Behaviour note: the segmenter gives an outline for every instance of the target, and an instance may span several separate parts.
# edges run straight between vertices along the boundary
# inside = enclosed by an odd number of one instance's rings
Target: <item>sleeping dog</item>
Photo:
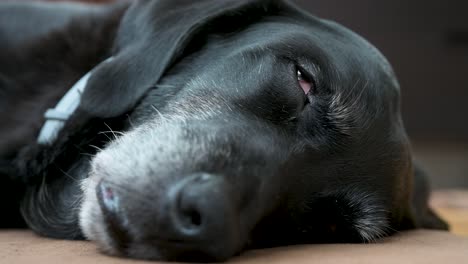
[[[203,261],[222,261],[246,249],[303,243],[340,242],[372,242],[400,230],[415,228],[447,229],[447,225],[427,206],[428,189],[424,173],[413,161],[410,145],[400,115],[399,86],[390,65],[377,49],[353,32],[333,22],[312,16],[290,2],[278,0],[232,0],[226,1],[141,0],[103,5],[9,2],[0,4],[0,166],[2,227],[21,226],[23,221],[38,234],[61,239],[91,239],[107,254],[146,259]]]

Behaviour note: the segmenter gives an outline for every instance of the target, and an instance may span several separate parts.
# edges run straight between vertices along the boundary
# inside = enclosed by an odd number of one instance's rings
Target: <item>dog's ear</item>
[[[197,45],[202,45],[204,36],[211,32],[221,30],[238,30],[244,25],[251,21],[281,9],[282,1],[242,0],[230,0],[226,1],[212,0],[200,0],[196,1],[186,0],[141,0],[135,2],[128,10],[122,20],[116,38],[116,52],[112,61],[102,64],[96,68],[83,94],[80,108],[92,116],[105,118],[118,116],[132,109],[149,89],[155,86],[168,68]]]
[[[419,164],[415,163],[414,167],[414,175],[412,201],[412,215],[414,227],[418,228],[437,229],[447,230],[449,228],[448,224],[437,215],[430,207],[428,203],[430,194],[430,188],[426,173],[420,166]]]

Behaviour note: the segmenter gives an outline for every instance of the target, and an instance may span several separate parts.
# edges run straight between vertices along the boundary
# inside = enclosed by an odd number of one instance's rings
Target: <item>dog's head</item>
[[[246,247],[258,247],[311,242],[371,242],[397,229],[419,225],[411,205],[413,167],[409,145],[399,112],[399,86],[387,61],[374,47],[352,32],[335,23],[310,16],[291,4],[280,1],[206,1],[138,1],[132,5],[123,19],[116,43],[116,59],[97,68],[83,96],[81,109],[101,118],[113,117],[130,112],[131,128],[113,141],[94,157],[89,178],[83,181],[84,197],[80,215],[81,228],[87,237],[98,242],[106,252],[140,258],[216,260],[226,259]]]

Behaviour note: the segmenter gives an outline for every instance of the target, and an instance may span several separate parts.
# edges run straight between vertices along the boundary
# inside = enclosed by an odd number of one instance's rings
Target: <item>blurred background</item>
[[[381,50],[393,66],[401,85],[402,93],[402,112],[407,130],[412,140],[416,156],[430,174],[433,187],[437,189],[458,188],[468,188],[468,0],[352,0],[292,0],[299,6],[320,17],[335,20],[363,36]],[[113,0],[88,0],[84,2],[108,2]]]

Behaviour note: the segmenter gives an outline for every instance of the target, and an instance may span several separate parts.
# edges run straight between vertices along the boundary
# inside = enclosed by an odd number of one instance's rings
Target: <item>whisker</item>
[[[97,146],[93,145],[88,145],[91,147],[99,151],[103,151],[103,149]]]
[[[98,133],[99,134],[104,134],[105,137],[106,135],[106,137],[109,141],[113,139],[111,138],[107,135],[107,131],[103,131]]]
[[[135,127],[132,120],[130,115],[128,114],[127,113],[127,117],[130,127],[133,128]]]
[[[169,120],[153,105],[151,105],[151,106],[155,112],[156,112],[163,122],[165,124],[167,124]]]
[[[104,122],[104,125],[110,130],[108,131],[103,131],[102,130],[103,134],[107,135],[104,133],[110,133],[108,132],[112,133],[112,134],[114,137],[115,140],[117,138],[116,133],[120,133],[120,135],[124,134],[122,132],[114,131],[108,124]]]
[[[59,167],[57,166],[58,169],[66,176],[71,179],[75,182],[79,183],[81,181],[75,178],[71,175]]]
[[[97,134],[105,134],[109,133],[116,134],[120,136],[121,136],[125,134],[124,132],[116,131],[101,131]]]

